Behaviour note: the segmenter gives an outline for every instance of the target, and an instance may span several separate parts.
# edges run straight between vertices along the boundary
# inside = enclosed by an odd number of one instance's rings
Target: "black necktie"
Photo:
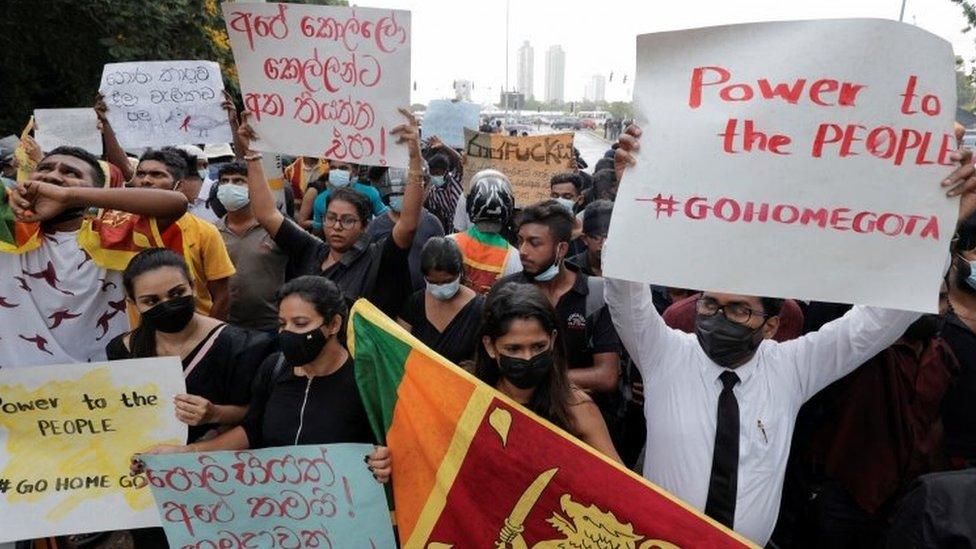
[[[736,502],[739,447],[739,407],[732,388],[741,380],[733,371],[725,371],[719,377],[724,386],[718,401],[717,424],[713,457],[705,514],[729,528],[733,527]]]

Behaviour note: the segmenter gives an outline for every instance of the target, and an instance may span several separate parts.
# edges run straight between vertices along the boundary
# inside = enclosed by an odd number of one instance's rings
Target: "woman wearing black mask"
[[[375,442],[355,381],[353,360],[339,340],[348,312],[344,298],[334,283],[319,276],[303,276],[286,283],[278,292],[281,327],[279,342],[282,352],[269,356],[260,367],[254,385],[254,392],[243,423],[213,439],[182,446],[159,445],[145,452],[150,454],[244,449],[280,446],[353,442]],[[377,447],[367,458],[367,465],[379,482],[387,482],[391,471],[391,460],[387,447]],[[141,471],[141,463],[133,461],[133,472]]]
[[[487,295],[481,331],[481,344],[478,349],[475,371],[477,377],[557,426],[569,432],[598,451],[617,461],[621,461],[612,443],[605,423],[599,409],[583,391],[570,385],[561,345],[558,340],[556,314],[548,300],[534,285],[511,283],[494,289]]]
[[[112,339],[105,348],[109,360],[177,355],[182,361],[188,394],[176,395],[176,414],[178,419],[190,426],[188,439],[191,443],[213,429],[236,425],[243,419],[250,396],[250,388],[256,368],[273,348],[272,340],[266,335],[230,325],[195,312],[193,284],[186,264],[181,256],[168,249],[154,248],[139,253],[130,262],[123,274],[123,283],[129,303],[141,313],[141,325],[132,331]]]

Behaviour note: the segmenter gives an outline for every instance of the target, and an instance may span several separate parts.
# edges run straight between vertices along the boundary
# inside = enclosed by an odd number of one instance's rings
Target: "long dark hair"
[[[192,285],[192,280],[189,269],[183,257],[171,250],[164,248],[150,248],[138,253],[129,263],[123,273],[123,285],[129,299],[135,302],[134,281],[137,277],[158,269],[168,267],[175,268],[181,271],[188,283]],[[130,358],[156,357],[156,331],[142,324],[130,332],[129,349]]]
[[[475,369],[475,376],[494,387],[502,377],[497,360],[490,356],[484,346],[483,340],[485,336],[494,341],[508,333],[514,320],[537,320],[548,334],[558,330],[556,313],[549,301],[534,285],[510,283],[492,289],[488,294],[484,308],[478,342]],[[569,408],[572,395],[561,340],[557,333],[552,350],[554,367],[547,376],[535,389],[528,403],[529,409],[561,428],[575,435],[579,436]]]

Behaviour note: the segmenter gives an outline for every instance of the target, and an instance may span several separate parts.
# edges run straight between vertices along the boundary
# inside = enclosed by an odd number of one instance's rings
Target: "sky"
[[[596,73],[614,77],[606,86],[607,101],[631,100],[637,34],[744,22],[806,19],[865,17],[898,20],[902,0],[667,0],[515,0],[510,3],[508,90],[515,88],[518,47],[527,39],[535,49],[534,89],[536,98],[543,99],[546,51],[550,45],[560,44],[566,55],[565,101],[582,100],[585,83]],[[412,11],[412,78],[417,88],[412,93],[411,103],[426,103],[432,99],[453,97],[452,83],[456,78],[474,81],[473,100],[484,103],[497,102],[501,88],[505,86],[506,0],[370,0],[366,2],[350,1],[350,5],[403,9]],[[949,0],[906,0],[904,20],[950,41],[956,54],[971,62],[976,56],[976,31],[963,33],[966,23],[960,7]]]

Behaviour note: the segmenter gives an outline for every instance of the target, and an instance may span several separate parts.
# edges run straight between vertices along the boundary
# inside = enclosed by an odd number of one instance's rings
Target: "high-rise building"
[[[592,76],[585,86],[584,95],[584,101],[601,102],[605,101],[606,77],[600,73]]]
[[[518,51],[516,92],[520,93],[527,99],[532,99],[534,96],[533,88],[534,84],[533,73],[534,75],[534,49],[526,39]]]
[[[454,80],[453,85],[456,98],[467,101],[471,101],[471,96],[474,85],[473,81],[465,80]]]
[[[560,45],[553,45],[546,51],[546,67],[545,100],[548,102],[555,101],[560,102],[564,101],[565,54]]]

